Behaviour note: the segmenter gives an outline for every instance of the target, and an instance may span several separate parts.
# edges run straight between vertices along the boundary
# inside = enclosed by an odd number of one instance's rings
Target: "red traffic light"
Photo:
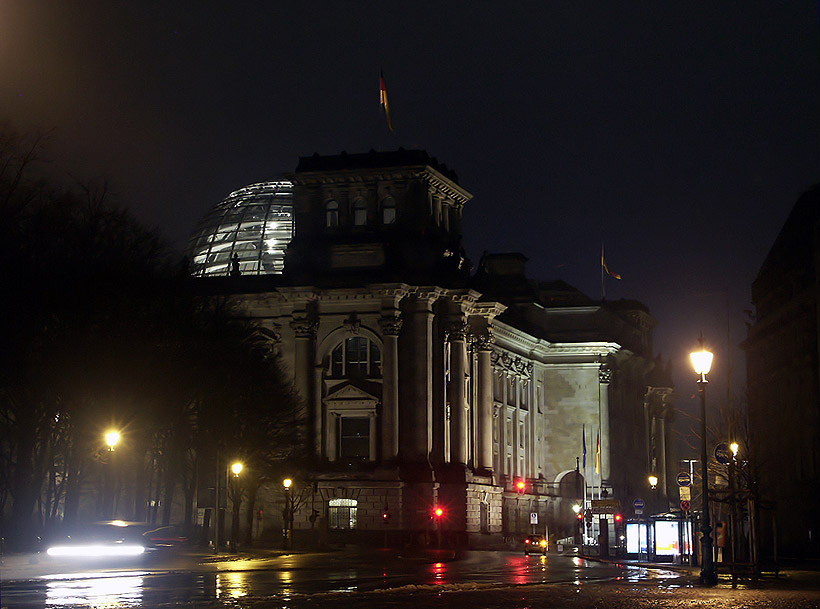
[[[525,539],[525,544],[530,544],[531,542],[532,541],[528,538]]]
[[[435,518],[440,518],[443,516],[444,510],[440,507],[436,507],[433,513]]]
[[[578,512],[576,516],[579,521],[584,519],[584,513],[582,512]]]
[[[617,513],[614,516],[614,520],[617,522],[621,522],[623,518],[621,514]]]
[[[518,480],[516,484],[516,488],[517,488],[519,493],[523,493],[524,489],[525,491],[526,484],[524,480]]]
[[[384,512],[382,516],[385,521],[391,518],[391,516],[389,512]]]

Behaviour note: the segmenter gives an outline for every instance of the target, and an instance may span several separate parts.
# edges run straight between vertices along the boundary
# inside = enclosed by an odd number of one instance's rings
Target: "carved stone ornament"
[[[599,369],[599,381],[601,384],[608,385],[611,381],[612,375],[612,371],[607,364],[602,364]]]
[[[460,320],[453,321],[446,326],[445,336],[446,340],[455,341],[465,341],[467,334],[467,321],[462,319]]]
[[[318,321],[305,318],[298,318],[290,322],[290,327],[295,331],[296,338],[309,339],[314,339],[318,328]]]
[[[494,338],[491,331],[488,330],[486,333],[480,334],[475,334],[471,335],[472,341],[475,349],[479,351],[491,351],[494,343]]]
[[[357,317],[356,313],[351,313],[348,319],[344,320],[343,325],[347,332],[354,335],[358,335],[361,327],[361,322]]]
[[[401,330],[404,321],[398,316],[387,315],[379,318],[378,322],[381,328],[383,335],[388,336],[398,336]]]
[[[514,356],[506,352],[502,352],[495,350],[492,355],[492,363],[507,372],[523,378],[530,378],[534,367],[532,363],[525,360],[517,356]]]

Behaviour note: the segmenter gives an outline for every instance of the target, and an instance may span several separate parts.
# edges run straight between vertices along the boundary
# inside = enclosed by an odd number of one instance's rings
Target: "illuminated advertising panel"
[[[680,554],[679,535],[679,522],[675,521],[655,521],[655,555],[671,555],[676,556]]]
[[[628,554],[646,554],[648,549],[647,536],[647,525],[640,523],[628,523],[626,526],[626,545]]]

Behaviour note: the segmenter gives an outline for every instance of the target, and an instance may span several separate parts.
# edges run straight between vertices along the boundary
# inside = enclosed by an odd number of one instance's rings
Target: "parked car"
[[[523,545],[525,556],[532,553],[547,554],[547,541],[544,537],[536,535],[524,537]]]

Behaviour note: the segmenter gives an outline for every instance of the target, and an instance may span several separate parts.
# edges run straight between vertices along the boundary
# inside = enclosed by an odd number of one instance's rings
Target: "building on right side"
[[[773,502],[776,527],[760,535],[761,552],[766,556],[776,552],[779,557],[820,558],[820,379],[820,199],[820,183],[799,197],[752,284],[754,318],[742,347],[746,354],[750,461],[756,472],[757,490],[764,504]]]

